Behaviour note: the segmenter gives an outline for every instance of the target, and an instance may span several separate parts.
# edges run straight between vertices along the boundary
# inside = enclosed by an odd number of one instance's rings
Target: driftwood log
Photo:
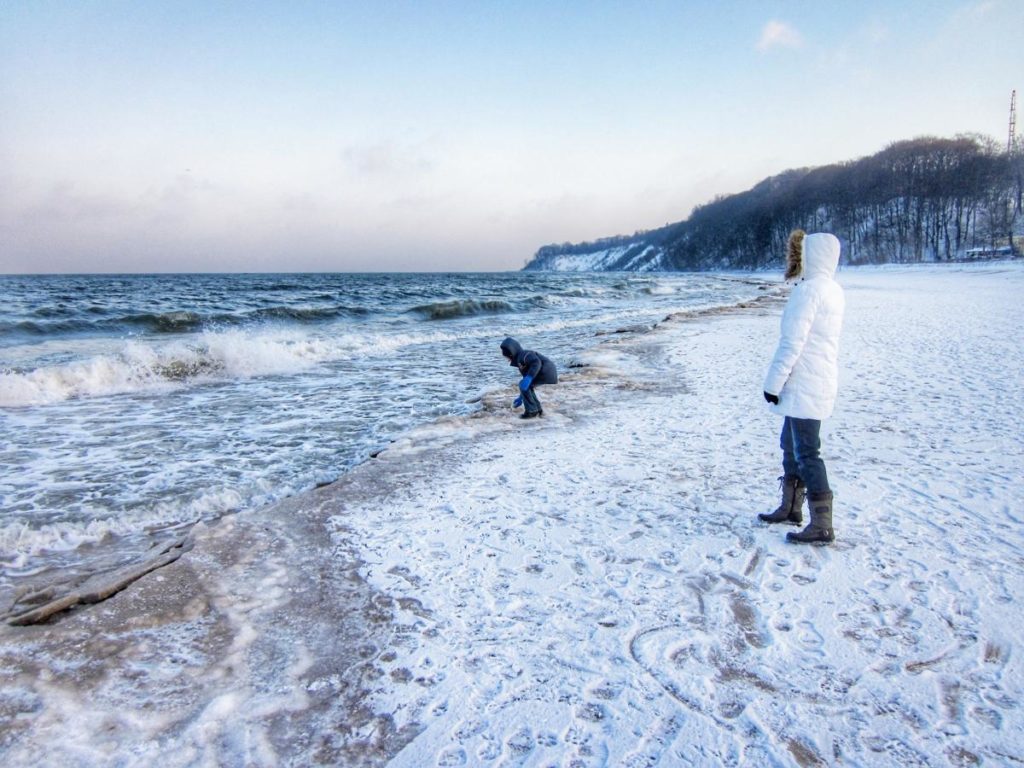
[[[4,617],[10,625],[23,626],[45,622],[54,615],[77,605],[98,603],[109,598],[143,576],[175,561],[190,548],[191,538],[186,536],[166,544],[152,557],[144,561],[122,568],[107,575],[96,583],[83,585],[32,609],[23,610],[15,605]],[[21,597],[17,602],[23,605],[27,602],[51,598],[58,590],[51,586]]]

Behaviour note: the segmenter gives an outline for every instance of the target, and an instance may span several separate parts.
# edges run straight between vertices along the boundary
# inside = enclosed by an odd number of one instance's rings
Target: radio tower
[[[1014,89],[1011,94],[1011,98],[1009,120],[1009,131],[1007,147],[1007,153],[1009,154],[1014,152],[1016,148],[1016,90]]]

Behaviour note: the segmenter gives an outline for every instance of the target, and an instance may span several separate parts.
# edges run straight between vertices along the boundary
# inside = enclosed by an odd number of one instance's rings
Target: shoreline
[[[47,610],[43,598],[53,605],[70,601],[75,594],[84,595],[81,604],[95,602],[87,596],[110,591],[112,584],[122,583],[152,559],[155,550],[179,547],[189,541],[189,532],[198,523],[212,524],[225,516],[251,513],[261,507],[250,507],[212,517],[201,517],[149,526],[144,529],[109,530],[95,539],[87,539],[77,547],[84,557],[77,562],[63,564],[48,561],[45,555],[23,575],[7,577],[0,587],[0,621],[16,621],[19,615],[30,616]],[[435,417],[409,427],[375,448],[332,480],[323,481],[281,497],[262,506],[267,506],[339,482],[349,472],[397,444],[408,442],[410,435],[433,435],[446,442],[458,436],[459,425],[469,418],[473,424],[480,415],[488,415],[485,404],[483,414],[455,412]],[[680,317],[698,318],[732,311],[760,301],[767,295],[777,295],[780,287],[739,275],[724,275],[722,279],[745,282],[767,292],[736,304],[719,304],[703,305],[674,314]],[[655,330],[662,321],[629,325],[625,318],[625,326],[597,332],[591,340],[597,346],[606,338]],[[502,387],[483,391],[462,403],[470,406],[483,403],[506,389]],[[57,558],[66,558],[65,549],[58,549]],[[17,551],[19,557],[37,557],[39,553],[28,555]],[[456,433],[451,436],[445,435],[446,427]],[[68,534],[59,532],[52,535],[59,538]],[[105,520],[99,527],[103,529],[107,524]]]
[[[478,298],[464,300],[466,315],[437,323],[384,301],[368,301],[367,319],[337,325],[308,322],[258,325],[245,329],[198,327],[183,335],[143,334],[134,341],[111,334],[76,352],[75,336],[54,335],[50,342],[68,345],[69,361],[0,376],[0,387],[9,395],[23,383],[50,389],[60,402],[0,409],[0,419],[12,432],[11,466],[20,467],[3,489],[12,513],[0,527],[0,548],[7,552],[0,587],[1,606],[15,581],[20,586],[77,573],[81,579],[146,555],[154,532],[255,508],[335,479],[406,430],[443,414],[464,414],[475,406],[466,404],[484,389],[504,384],[504,371],[494,364],[490,339],[522,331],[526,322],[543,348],[553,343],[555,358],[566,358],[591,342],[591,332],[615,327],[612,323],[650,323],[676,308],[697,302],[726,303],[756,294],[759,282],[681,277],[624,279],[614,276],[454,281],[451,290]],[[424,370],[414,359],[436,342],[444,346],[453,371]],[[108,450],[83,449],[74,441],[87,433],[100,433],[110,444]],[[417,283],[395,287],[400,297],[414,298],[423,286]],[[483,297],[498,295],[510,300],[490,313]],[[166,380],[167,365],[198,374]],[[353,377],[358,367],[374,381],[369,391]],[[38,355],[31,344],[16,347],[24,362]],[[162,439],[174,447],[167,456],[157,456]],[[202,302],[198,321],[215,318]],[[173,286],[165,286],[160,301],[170,303]],[[237,439],[219,425],[236,424]],[[275,375],[278,366],[294,375]],[[81,395],[62,399],[81,387]],[[270,285],[281,290],[302,286]]]
[[[718,315],[668,318],[647,334],[633,331],[599,338],[559,387],[540,390],[547,416],[525,425],[506,412],[507,393],[486,394],[479,414],[417,428],[333,484],[196,529],[193,551],[102,603],[38,627],[0,629],[0,661],[16,682],[0,696],[0,754],[12,760],[42,753],[55,765],[68,762],[275,764],[418,765],[427,760],[486,764],[499,758],[617,765],[632,758],[751,760],[759,756],[804,765],[841,755],[852,760],[1020,758],[1022,676],[1017,643],[993,621],[1024,618],[1012,597],[1021,584],[1019,480],[1009,469],[1021,448],[994,435],[1007,457],[996,469],[1008,487],[976,489],[977,463],[961,453],[951,426],[916,405],[907,418],[898,407],[909,396],[941,397],[909,385],[941,371],[936,361],[951,352],[933,339],[933,326],[964,301],[927,276],[901,307],[890,305],[891,277],[848,270],[840,273],[852,311],[844,335],[841,405],[825,432],[826,459],[838,487],[836,547],[795,549],[753,518],[776,500],[775,419],[758,408],[761,365],[771,355],[781,306],[752,306]],[[894,360],[878,335],[883,308],[905,321],[932,305],[944,310],[907,327],[916,354]],[[988,537],[999,509],[1013,522],[1012,536],[996,547],[1004,563],[976,573],[961,569],[993,555]],[[987,363],[948,392],[980,395],[996,369]],[[971,488],[981,531],[962,530],[958,493]],[[891,475],[909,455],[930,460],[910,478]],[[1024,407],[1013,392],[1003,416],[1019,427]],[[986,269],[982,300],[1006,301]],[[965,331],[953,351],[974,360],[971,335]],[[930,522],[916,498],[923,498],[944,516]],[[900,514],[882,515],[879,506],[902,504]],[[961,456],[956,472],[939,460]]]
[[[541,422],[523,425],[506,404],[514,385],[481,394],[478,412],[441,417],[408,430],[333,482],[293,495],[267,506],[192,525],[185,537],[185,556],[134,581],[103,602],[58,612],[49,622],[24,626],[0,625],[0,664],[18,677],[21,691],[0,704],[0,755],[29,737],[78,719],[69,711],[52,712],[42,723],[24,723],[47,696],[35,679],[54,680],[60,667],[76,670],[68,681],[82,691],[78,709],[89,710],[88,699],[111,687],[121,696],[138,696],[133,677],[107,663],[113,657],[131,667],[163,667],[162,652],[186,659],[197,646],[205,650],[172,677],[170,710],[183,708],[181,678],[217,680],[232,676],[230,669],[252,667],[240,655],[274,657],[276,666],[298,666],[314,679],[315,694],[299,708],[325,733],[341,729],[336,742],[301,750],[318,764],[381,765],[416,736],[416,725],[397,726],[391,714],[366,705],[378,690],[379,662],[418,621],[402,614],[415,610],[415,599],[396,600],[371,586],[358,573],[363,566],[354,543],[345,543],[344,525],[328,524],[356,504],[371,505],[427,478],[438,451],[457,468],[469,446],[521,429],[571,429],[573,418],[566,415],[566,399],[596,401],[607,386],[651,388],[652,383],[627,383],[614,348],[654,334],[662,325],[761,310],[761,305],[780,302],[775,291],[735,306],[706,308],[671,315],[654,325],[626,327],[597,336],[560,375],[561,385],[540,392],[551,406]],[[350,638],[339,652],[310,665],[302,652],[289,647],[297,634],[323,638],[334,626],[347,627]],[[130,731],[140,725],[113,712],[97,712],[88,717],[87,733],[103,722],[104,743],[137,741]],[[241,694],[237,682],[218,695],[221,684],[210,682],[193,695],[203,706],[183,719],[199,718],[190,731],[207,729],[202,711]],[[295,553],[304,545],[320,548],[313,567],[304,567],[300,555],[281,563],[279,551]],[[257,763],[292,762],[295,743],[292,735],[268,758]],[[292,625],[288,638],[272,638],[266,627]],[[252,584],[252,574],[262,563],[276,574]],[[304,597],[275,600],[284,590]],[[219,755],[229,763],[244,759],[231,753]],[[310,583],[317,583],[313,598],[306,597]],[[163,730],[159,717],[148,729]],[[291,530],[295,519],[302,521],[301,531]],[[145,758],[165,757],[159,748]],[[352,606],[361,620],[352,625]],[[24,657],[45,659],[43,663],[26,662]],[[158,685],[151,695],[166,698]],[[340,565],[343,577],[330,574]],[[252,759],[251,745],[241,750]],[[178,718],[167,712],[168,725]]]

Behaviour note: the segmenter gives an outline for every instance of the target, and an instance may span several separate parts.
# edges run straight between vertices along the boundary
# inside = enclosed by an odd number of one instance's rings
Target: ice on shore
[[[459,423],[439,423],[399,441],[341,483],[198,533],[195,552],[102,605],[77,611],[49,627],[1,630],[0,661],[8,680],[0,696],[0,762],[93,765],[310,765],[1000,765],[1024,762],[1019,594],[1024,586],[1022,343],[1024,268],[1014,265],[846,271],[838,276],[847,292],[839,405],[822,436],[835,496],[837,544],[829,548],[788,545],[783,530],[756,522],[756,514],[777,504],[779,419],[766,411],[759,385],[776,340],[781,306],[665,321],[655,331],[607,337],[557,388],[540,389],[547,417],[520,424],[499,394],[485,395],[481,414]]]

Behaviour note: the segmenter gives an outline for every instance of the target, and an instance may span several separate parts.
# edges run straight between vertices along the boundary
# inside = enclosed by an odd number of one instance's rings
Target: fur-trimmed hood
[[[826,233],[805,235],[801,232],[790,241],[794,245],[787,267],[797,266],[797,282],[792,290],[782,318],[780,340],[764,382],[763,391],[779,396],[779,404],[770,406],[772,411],[793,418],[822,420],[831,416],[838,389],[838,347],[845,305],[843,291],[834,277],[839,262],[840,244],[836,236]]]
[[[808,235],[802,230],[798,229],[791,233],[788,244],[786,279],[808,279],[820,276],[834,278],[839,262],[841,247],[839,239],[829,233],[817,233]]]

